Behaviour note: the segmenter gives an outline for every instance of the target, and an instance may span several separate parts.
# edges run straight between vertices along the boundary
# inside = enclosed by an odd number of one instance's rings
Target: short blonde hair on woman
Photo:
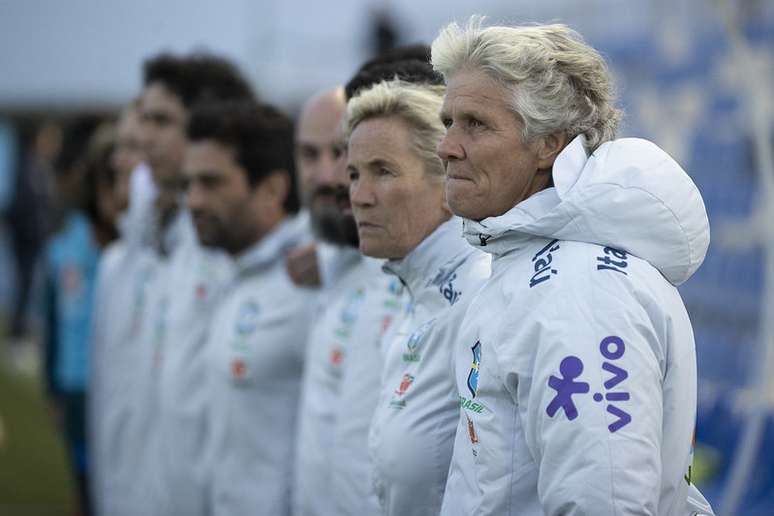
[[[396,117],[406,122],[412,132],[411,142],[415,151],[425,164],[425,172],[435,175],[443,175],[445,171],[443,164],[436,152],[437,145],[446,133],[440,118],[440,112],[445,92],[445,86],[404,82],[396,78],[389,81],[383,81],[362,91],[348,102],[347,108],[346,129],[348,138],[359,123],[370,119],[388,117]]]
[[[483,17],[473,16],[465,29],[454,23],[446,26],[432,44],[431,59],[434,69],[442,74],[447,81],[462,69],[480,70],[506,86],[511,92],[510,107],[522,118],[524,125],[523,139],[527,141],[559,131],[565,131],[569,139],[583,134],[586,148],[593,151],[603,142],[613,139],[623,114],[615,105],[615,90],[612,77],[602,56],[585,42],[577,32],[561,24],[507,27],[503,26],[482,27]]]

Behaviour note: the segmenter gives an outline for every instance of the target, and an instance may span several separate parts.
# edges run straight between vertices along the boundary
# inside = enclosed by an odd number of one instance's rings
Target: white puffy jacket
[[[284,257],[287,251],[309,237],[307,225],[287,218],[268,235],[237,258],[237,274],[215,311],[207,346],[209,375],[208,434],[206,438],[207,471],[209,476],[209,514],[213,516],[250,515],[288,515],[290,511],[297,413],[305,345],[315,303],[315,292],[295,287],[286,273]]]
[[[380,396],[370,428],[369,443],[373,465],[374,487],[384,514],[395,516],[427,515],[439,513],[451,457],[455,431],[459,417],[459,407],[454,379],[451,374],[453,346],[466,307],[489,274],[490,256],[468,246],[461,235],[461,219],[454,217],[440,226],[403,259],[386,262],[384,269],[401,279],[408,292],[407,307],[402,317],[395,321],[385,337],[386,352]]]
[[[455,450],[442,515],[685,515],[712,511],[689,481],[696,410],[696,361],[691,323],[675,286],[687,280],[703,261],[709,242],[708,221],[701,196],[690,178],[666,153],[645,140],[623,139],[603,144],[588,158],[579,137],[559,154],[553,169],[554,187],[535,194],[503,215],[476,222],[465,219],[465,235],[471,245],[493,255],[492,276],[470,305],[457,344],[456,377],[462,410]]]
[[[318,312],[309,335],[300,406],[294,493],[296,515],[312,516],[352,514],[366,516],[374,506],[370,486],[370,462],[367,449],[368,429],[378,394],[381,365],[380,338],[386,325],[400,312],[402,288],[398,280],[381,273],[381,261],[363,257],[357,249],[339,248],[335,256],[337,274],[329,275],[318,304]]]

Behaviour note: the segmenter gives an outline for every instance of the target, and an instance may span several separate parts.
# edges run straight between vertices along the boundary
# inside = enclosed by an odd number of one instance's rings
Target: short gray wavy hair
[[[525,142],[563,129],[570,140],[579,135],[584,135],[586,147],[592,151],[604,142],[613,139],[624,112],[615,107],[615,90],[612,77],[602,56],[585,42],[577,32],[561,24],[507,27],[501,26],[483,27],[483,17],[473,16],[465,29],[454,22],[446,26],[432,44],[432,65],[448,81],[455,73],[465,68],[479,69],[504,85],[512,92],[511,107],[523,120]]]
[[[436,151],[437,146],[446,132],[439,115],[446,90],[445,86],[420,83],[412,83],[396,79],[381,82],[361,91],[347,103],[346,132],[348,138],[358,124],[369,119],[394,116],[406,122],[412,132],[411,142],[414,150],[425,164],[425,172],[435,175],[445,175],[445,170],[443,164]]]

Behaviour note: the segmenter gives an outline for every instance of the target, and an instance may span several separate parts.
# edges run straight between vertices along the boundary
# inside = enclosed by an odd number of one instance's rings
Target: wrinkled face
[[[444,200],[443,177],[426,174],[424,163],[411,147],[412,134],[409,127],[403,120],[393,117],[380,117],[366,120],[357,125],[351,134],[348,147],[348,169],[350,181],[350,196],[359,234],[361,252],[366,255],[379,258],[403,258],[450,216]]]
[[[346,171],[345,144],[343,140],[341,123],[346,107],[342,92],[336,91],[326,93],[311,100],[305,107],[299,120],[295,150],[300,192],[303,205],[309,209],[313,227],[317,236],[328,242],[345,245],[357,245],[356,230],[349,206],[348,181]]]
[[[143,143],[155,182],[160,189],[165,190],[169,189],[178,190],[182,187],[181,167],[186,145],[186,111],[180,99],[162,84],[157,82],[148,85],[144,90],[142,101]]]
[[[188,184],[186,201],[192,216],[199,240],[203,245],[221,248],[232,254],[237,254],[257,241],[261,234],[260,210],[256,209],[261,187],[250,188],[245,170],[235,160],[233,150],[212,140],[203,140],[190,143],[187,147],[183,167]]]
[[[537,172],[545,164],[539,159],[536,144],[525,143],[522,139],[523,122],[508,106],[509,92],[504,86],[480,71],[471,69],[461,69],[448,82],[441,117],[447,131],[438,148],[438,154],[447,166],[446,193],[449,206],[456,215],[475,220],[501,215],[534,193],[547,187],[550,181],[550,169]]]
[[[117,126],[115,146],[110,158],[111,164],[116,173],[115,184],[113,188],[113,196],[116,210],[120,213],[125,211],[128,207],[129,195],[129,184],[131,173],[144,159],[142,127],[139,110],[129,108],[122,115]]]

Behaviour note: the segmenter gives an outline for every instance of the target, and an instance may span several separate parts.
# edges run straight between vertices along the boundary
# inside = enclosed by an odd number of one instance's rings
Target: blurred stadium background
[[[179,0],[130,2],[75,0],[69,2],[0,0],[0,213],[12,200],[19,141],[26,128],[81,112],[112,113],[140,92],[141,60],[164,49],[183,52],[202,48],[231,57],[250,76],[262,97],[295,113],[303,100],[314,91],[345,81],[378,44],[430,42],[444,24],[479,12],[500,23],[565,22],[578,30],[610,60],[627,116],[622,134],[650,138],[666,149],[687,169],[704,195],[713,230],[713,241],[703,268],[681,289],[695,328],[700,378],[698,420],[694,477],[719,514],[774,515],[774,167],[772,163],[774,107],[774,3],[770,0],[653,0],[635,3],[621,0],[554,0],[537,3],[515,0],[447,0],[442,3],[419,0],[313,2],[308,0],[223,0],[204,4]],[[34,353],[23,373],[0,363],[0,515],[67,514],[73,498],[61,448],[34,375]],[[16,281],[5,218],[0,225],[0,313],[8,315]]]

